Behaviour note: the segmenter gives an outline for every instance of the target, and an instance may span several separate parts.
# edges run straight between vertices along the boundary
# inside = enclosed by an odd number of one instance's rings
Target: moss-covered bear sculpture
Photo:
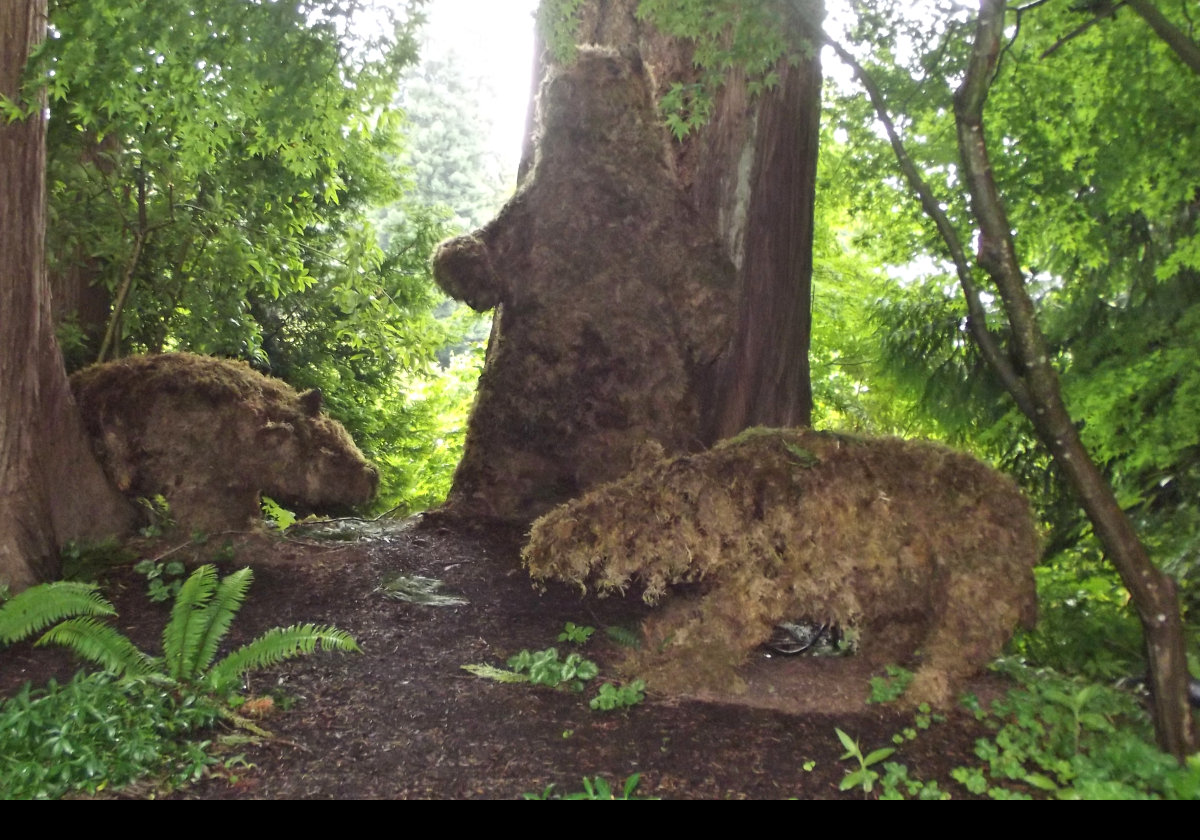
[[[932,443],[858,437],[801,430],[751,430],[704,453],[668,459],[653,459],[623,479],[602,486],[540,518],[522,555],[535,580],[558,579],[603,593],[639,587],[647,603],[666,602],[644,625],[645,645],[626,665],[664,691],[739,687],[735,668],[785,620],[833,621],[858,630],[860,651],[882,662],[917,658],[919,665],[908,695],[916,703],[948,704],[959,682],[999,653],[1019,622],[1030,626],[1037,616],[1032,569],[1039,555],[1037,532],[1026,501],[1011,480],[969,456]]]
[[[322,413],[320,391],[299,394],[284,382],[259,374],[244,363],[185,353],[130,357],[80,370],[71,377],[71,385],[100,462],[116,487],[131,497],[164,495],[176,522],[185,529],[209,531],[244,528],[260,518],[260,494],[265,493],[286,506],[309,512],[346,508],[370,501],[378,484],[378,470],[367,462],[342,425]]]

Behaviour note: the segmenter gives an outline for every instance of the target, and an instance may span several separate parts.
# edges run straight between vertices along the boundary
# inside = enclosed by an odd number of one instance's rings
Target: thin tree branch
[[[988,329],[987,314],[958,234],[934,195],[929,185],[921,176],[902,142],[891,118],[882,92],[871,76],[844,47],[827,35],[824,40],[853,71],[866,91],[887,134],[901,170],[911,189],[917,193],[924,211],[933,220],[953,262],[966,302],[968,313],[968,326],[987,363],[997,374],[1022,411],[1028,415],[1033,409],[1025,384],[1012,366],[994,334]]]
[[[1075,491],[1109,559],[1117,569],[1142,622],[1153,687],[1154,726],[1160,747],[1181,761],[1195,748],[1195,731],[1188,699],[1188,674],[1178,596],[1173,581],[1153,565],[1130,520],[1120,506],[1111,487],[1089,455],[1064,404],[1056,372],[1052,365],[1017,258],[1011,229],[993,175],[983,128],[983,110],[994,74],[1005,23],[1005,0],[982,0],[975,39],[965,79],[954,97],[960,154],[974,214],[981,231],[979,262],[999,290],[1011,328],[1012,344],[1024,369],[1024,379],[1035,410],[1028,415],[1041,439]]]
[[[1081,35],[1092,27],[1112,17],[1120,6],[1125,4],[1125,0],[1114,4],[1106,2],[1099,3],[1094,10],[1098,13],[1092,18],[1080,25],[1057,41],[1041,54],[1040,58],[1045,59],[1071,40]]]
[[[1200,74],[1200,46],[1166,18],[1150,0],[1126,0],[1126,2],[1176,54],[1194,72]]]

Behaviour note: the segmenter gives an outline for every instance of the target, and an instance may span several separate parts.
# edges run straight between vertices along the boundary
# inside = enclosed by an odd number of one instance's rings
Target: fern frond
[[[14,596],[0,606],[0,644],[10,644],[30,636],[46,627],[63,619],[78,616],[116,615],[116,611],[111,604],[99,595],[94,584],[60,581],[31,587]]]
[[[185,662],[185,667],[179,678],[186,681],[193,680],[201,676],[213,662],[218,646],[227,633],[234,618],[245,598],[249,587],[253,580],[253,574],[250,568],[246,567],[223,578],[217,586],[213,598],[196,621],[197,628],[202,630],[193,653]]]
[[[228,655],[214,666],[206,677],[214,689],[221,690],[231,687],[242,674],[270,666],[291,658],[312,653],[318,648],[351,652],[360,652],[357,642],[347,633],[332,627],[307,624],[271,629],[251,642]]]
[[[505,683],[517,683],[530,682],[529,675],[484,664],[463,664],[460,668],[477,676]]]
[[[217,586],[217,572],[215,566],[210,564],[199,567],[185,580],[176,596],[169,620],[163,632],[163,647],[167,673],[173,679],[178,680],[182,678],[190,662],[192,662],[204,636],[203,613]]]
[[[36,645],[57,644],[67,647],[81,657],[94,662],[115,675],[144,676],[154,671],[156,663],[139,649],[126,637],[110,626],[92,617],[80,617],[64,621],[49,630],[37,641]]]

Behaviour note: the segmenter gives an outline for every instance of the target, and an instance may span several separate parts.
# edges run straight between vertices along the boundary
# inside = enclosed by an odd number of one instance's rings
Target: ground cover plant
[[[0,644],[12,644],[48,628],[35,643],[61,645],[104,669],[91,675],[80,671],[62,686],[52,679],[43,689],[33,689],[28,682],[0,708],[4,785],[0,792],[6,798],[52,798],[73,790],[91,793],[123,786],[149,775],[167,789],[198,778],[222,761],[209,748],[212,742],[194,740],[219,719],[237,722],[256,732],[263,732],[232,712],[241,675],[318,649],[358,651],[353,638],[338,629],[307,624],[272,629],[217,661],[216,653],[245,597],[253,576],[248,567],[220,579],[212,564],[197,568],[179,587],[161,639],[162,656],[149,655],[100,618],[116,615],[113,606],[98,594],[96,585],[61,581],[32,587],[0,604]]]

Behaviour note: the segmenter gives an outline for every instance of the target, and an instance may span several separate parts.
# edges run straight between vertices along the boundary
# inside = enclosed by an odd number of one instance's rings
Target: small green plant
[[[1150,724],[1135,697],[1115,689],[1063,676],[1047,669],[1034,670],[1014,660],[1002,660],[997,666],[1022,684],[986,711],[975,702],[976,715],[992,729],[994,734],[975,743],[982,766],[955,768],[951,777],[972,793],[998,799],[1029,798],[1033,795],[1066,799],[1200,799],[1200,756],[1193,756],[1182,766],[1151,744]]]
[[[907,766],[894,762],[884,762],[883,767],[884,772],[880,780],[880,800],[902,800],[915,797],[919,800],[948,800],[952,797],[948,792],[941,790],[936,781],[923,782],[909,777]]]
[[[557,641],[570,643],[580,645],[585,644],[595,632],[595,628],[590,626],[581,626],[577,625],[572,622],[566,622],[564,629],[557,637]]]
[[[260,503],[264,520],[270,528],[280,531],[285,531],[297,522],[297,516],[292,511],[288,510],[271,498],[263,495]]]
[[[599,668],[593,661],[585,659],[578,653],[568,654],[565,659],[560,659],[556,648],[552,647],[542,651],[523,650],[508,659],[506,663],[515,673],[527,673],[532,684],[554,687],[565,687],[575,691],[581,691],[585,682],[595,678],[599,672]]]
[[[176,561],[157,561],[146,559],[134,565],[134,571],[145,576],[147,583],[147,594],[151,601],[158,602],[170,600],[177,595],[182,584],[181,579],[185,572],[185,568],[182,562]]]
[[[888,747],[877,749],[864,756],[858,743],[838,727],[835,732],[846,751],[840,758],[843,760],[854,759],[859,766],[847,774],[839,785],[839,790],[845,791],[857,787],[866,795],[873,791],[875,782],[881,777],[874,767],[895,752],[894,748]]]
[[[609,782],[600,775],[593,778],[583,777],[583,790],[563,795],[556,794],[552,783],[539,793],[524,793],[523,800],[552,800],[550,799],[600,801],[605,800],[638,800],[653,799],[653,797],[638,797],[633,794],[640,781],[640,773],[635,773],[627,778],[620,790],[620,796],[615,792]]]
[[[607,682],[601,686],[597,695],[590,701],[589,705],[592,710],[605,711],[631,707],[640,703],[645,699],[645,682],[639,678],[620,686]]]
[[[606,627],[605,631],[610,640],[623,647],[634,649],[640,649],[641,645],[641,638],[637,631],[626,627],[613,625]]]
[[[135,555],[130,551],[116,538],[110,537],[98,540],[68,540],[61,548],[59,553],[63,578],[69,580],[92,580],[116,566],[126,565],[135,559]]]
[[[577,653],[568,654],[565,659],[561,659],[556,648],[551,647],[541,651],[532,651],[524,649],[507,660],[508,670],[485,664],[474,664],[462,665],[463,669],[478,676],[502,682],[513,683],[523,682],[576,691],[583,691],[584,683],[598,676],[599,669],[596,664]]]
[[[896,665],[889,665],[885,668],[886,676],[880,676],[872,677],[870,681],[870,693],[867,703],[886,703],[895,701],[903,695],[914,678],[913,672]]]
[[[231,563],[235,558],[235,549],[231,540],[225,540],[220,547],[214,553],[212,557],[214,563]],[[200,532],[193,533],[193,541],[199,544],[207,538]]]
[[[169,504],[163,495],[159,494],[149,498],[139,496],[136,501],[145,513],[149,524],[138,530],[140,535],[147,538],[155,538],[161,536],[176,525],[170,511]]]

